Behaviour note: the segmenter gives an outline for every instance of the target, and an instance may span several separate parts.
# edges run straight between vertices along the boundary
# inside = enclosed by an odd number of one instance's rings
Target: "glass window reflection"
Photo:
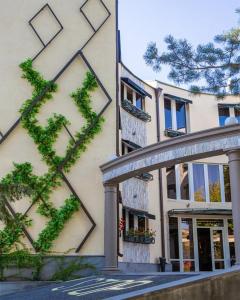
[[[188,169],[188,164],[181,164],[179,165],[180,175],[180,183],[181,195],[181,199],[185,200],[189,200],[190,199],[189,192],[189,186]]]
[[[206,201],[205,185],[204,174],[204,165],[202,164],[193,164],[193,172],[194,190],[194,198],[196,202],[202,202]]]
[[[181,102],[178,102],[177,100],[176,105],[176,110],[177,126],[177,130],[182,129],[186,129],[186,114],[185,103]]]
[[[167,194],[168,198],[172,199],[176,199],[176,181],[175,170],[175,166],[173,166],[166,169],[167,177]]]
[[[193,232],[193,228],[192,219],[188,218],[182,218],[181,223],[182,240],[183,254],[183,259],[194,259],[194,251]]]
[[[210,202],[221,202],[221,192],[220,177],[219,166],[217,165],[208,165],[208,170],[209,186],[209,190]]]
[[[171,105],[171,101],[168,99],[164,99],[164,103],[165,115],[165,129],[172,129],[172,116]]]

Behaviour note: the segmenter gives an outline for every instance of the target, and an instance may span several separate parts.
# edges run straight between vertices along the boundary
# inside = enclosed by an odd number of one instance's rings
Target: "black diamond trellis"
[[[77,140],[76,139],[74,147],[73,146],[72,151],[70,151],[66,157],[58,167],[58,172],[61,173],[63,181],[64,181],[73,195],[77,198],[80,203],[80,207],[84,212],[91,223],[91,227],[83,239],[80,243],[75,252],[79,252],[82,247],[85,243],[96,226],[96,224],[90,213],[82,202],[74,189],[64,173],[63,174],[63,169],[65,165],[71,158],[74,153],[82,142],[81,138]],[[95,77],[97,81],[99,86],[102,90],[108,100],[107,102],[98,115],[98,118],[100,118],[106,110],[112,101],[112,99],[106,90],[102,83],[98,77],[90,64],[82,52],[78,51],[71,59],[62,69],[55,77],[51,82],[56,82],[64,72],[77,58],[81,58],[86,65],[90,71]],[[33,105],[29,108],[31,109],[40,101],[41,101],[44,96],[48,91],[46,88],[40,96],[33,100]],[[29,233],[25,227],[24,232],[26,236],[32,245],[34,244],[34,240]],[[15,213],[9,202],[8,206],[9,206],[14,217]],[[26,216],[29,211],[34,204],[31,204],[25,213]],[[29,109],[23,113],[25,114],[28,113]],[[40,200],[43,201],[40,194],[39,196]],[[91,124],[88,129],[95,125]]]
[[[63,27],[60,21],[56,15],[53,11],[49,4],[45,4],[28,22],[31,27],[37,36],[43,46],[43,48],[34,56],[32,60],[34,61],[47,47],[60,33],[63,29]],[[32,23],[34,20],[34,19],[38,17],[41,12],[46,9],[48,9],[59,25],[59,29],[50,40],[46,43],[45,44],[43,40],[36,29],[33,25]]]
[[[43,45],[43,47],[37,55],[32,59],[35,60],[44,50],[56,37],[63,29],[63,27],[51,8],[47,3],[32,17],[29,23]],[[68,67],[79,57],[83,60],[86,65],[95,77],[97,81],[100,88],[101,88],[107,99],[107,102],[98,115],[98,119],[102,116],[112,101],[111,97],[96,74],[92,67],[84,55],[82,51],[91,40],[103,26],[111,15],[109,10],[102,0],[99,0],[106,11],[107,12],[107,16],[99,26],[98,28],[94,28],[91,22],[83,11],[85,6],[89,0],[86,0],[81,7],[80,10],[83,15],[94,32],[80,50],[78,50],[68,62],[59,72],[53,79],[52,82],[56,82]],[[45,44],[32,24],[33,19],[39,15],[43,9],[49,9],[59,24],[60,28],[58,32]],[[65,165],[69,160],[82,142],[82,140],[80,139],[75,141],[75,145],[63,161],[58,167],[58,172],[61,173],[63,180],[67,185],[72,194],[79,200],[81,207],[91,223],[91,227],[77,248],[76,252],[78,253],[87,240],[96,226],[96,224],[91,215],[82,202],[74,189],[63,172],[63,169]],[[1,135],[0,146],[14,130],[17,127],[21,120],[21,116],[9,129],[6,133]],[[27,111],[24,112],[24,114],[29,112],[44,96],[48,92],[49,86],[44,91],[33,100],[32,104]],[[34,242],[32,238],[24,227],[24,232],[26,236],[33,246]],[[9,203],[8,204],[9,209],[14,217],[15,216],[15,212]],[[26,209],[25,216],[28,213],[34,204],[31,204],[27,210]],[[74,138],[66,126],[65,130],[66,129],[70,137]],[[93,125],[93,124],[89,125],[89,131]],[[41,195],[39,196],[42,201]]]
[[[107,20],[111,15],[111,14],[109,10],[102,0],[97,0],[95,1],[99,1],[103,7],[107,14],[107,16],[106,17],[98,27],[99,28],[95,28],[91,21],[90,20],[90,19],[86,14],[84,11],[84,7],[86,6],[89,1],[90,0],[86,0],[82,5],[80,8],[80,10],[83,15],[88,23],[95,33],[104,25]]]

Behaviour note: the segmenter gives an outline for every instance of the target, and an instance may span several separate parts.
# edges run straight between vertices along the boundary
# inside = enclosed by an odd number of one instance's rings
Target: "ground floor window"
[[[231,266],[234,262],[235,257],[232,219],[226,217],[222,218],[184,217],[177,216],[169,218],[169,238],[170,260],[172,267],[172,271],[192,272],[195,271],[213,271],[219,269],[223,269]]]

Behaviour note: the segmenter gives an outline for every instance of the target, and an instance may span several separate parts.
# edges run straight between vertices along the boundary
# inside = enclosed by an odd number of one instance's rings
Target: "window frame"
[[[125,82],[121,81],[121,97],[119,97],[123,100],[125,100],[125,99],[129,101],[136,107],[140,110],[144,111],[145,113],[145,97],[141,95],[135,90],[127,84]],[[127,97],[127,89],[130,89],[133,95],[133,100],[129,100]],[[141,107],[143,108],[139,108],[137,105],[137,95],[139,95],[141,99]],[[122,95],[122,87],[123,85],[123,89],[124,95]]]
[[[168,197],[168,190],[167,173],[167,169],[165,169],[166,175],[166,195],[168,200],[173,201],[185,201],[196,202],[194,196],[194,190],[193,169],[193,164],[202,164],[204,169],[204,177],[205,197],[206,201],[201,202],[204,203],[232,203],[230,202],[226,202],[225,193],[224,171],[224,166],[229,166],[226,164],[209,163],[193,162],[195,163],[192,162],[188,163],[183,163],[187,165],[188,165],[188,173],[189,195],[189,199],[182,199],[181,196],[181,191],[180,170],[180,164],[178,164],[174,166],[175,172],[175,177],[176,195],[176,199]],[[208,166],[210,166],[213,165],[218,166],[219,172],[220,188],[221,198],[221,202],[211,202],[210,200],[209,185],[209,181]]]
[[[175,100],[165,96],[164,99],[164,124],[165,130],[169,130],[168,129],[179,132],[188,133],[190,132],[189,119],[189,104]],[[179,128],[178,130],[177,112],[177,102],[179,102],[183,104],[185,109],[185,127],[183,128]],[[170,101],[171,107],[171,128],[166,128],[166,121],[165,104],[165,100]]]
[[[229,105],[229,107],[225,107],[227,110],[228,108],[229,114],[229,115],[226,119],[229,117],[233,117],[237,119],[237,121],[240,117],[236,117],[236,112],[235,114],[236,107],[234,106],[230,107]],[[219,111],[220,107],[218,107],[218,122],[220,127],[224,127],[226,125],[222,124],[221,126],[220,121],[220,116]]]

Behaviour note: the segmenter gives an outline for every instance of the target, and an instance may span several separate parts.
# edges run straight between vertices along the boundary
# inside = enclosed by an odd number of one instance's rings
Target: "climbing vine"
[[[78,211],[80,207],[79,199],[72,194],[58,210],[50,200],[52,192],[62,184],[62,176],[58,169],[59,165],[63,163],[63,170],[67,173],[81,155],[87,148],[87,146],[100,131],[104,120],[95,113],[91,106],[91,93],[99,86],[93,73],[87,72],[81,88],[70,94],[79,111],[85,120],[85,125],[75,135],[75,139],[70,138],[64,156],[57,155],[54,145],[61,131],[69,122],[63,115],[55,114],[47,120],[47,125],[44,127],[38,123],[37,116],[41,108],[45,103],[53,98],[53,94],[57,92],[57,84],[50,81],[45,80],[42,75],[33,68],[32,61],[29,59],[19,65],[23,73],[22,77],[28,81],[33,88],[32,97],[26,100],[20,109],[21,115],[21,123],[35,143],[43,161],[48,165],[48,172],[40,177],[33,174],[33,169],[31,163],[14,164],[14,170],[2,179],[2,183],[9,184],[26,184],[31,188],[32,192],[31,200],[33,205],[37,204],[37,212],[49,219],[45,227],[39,235],[37,240],[34,242],[34,246],[37,251],[45,253],[51,249],[53,242],[59,235],[63,228],[65,223],[70,219],[74,212]],[[0,232],[0,253],[9,253],[14,244],[19,243],[20,239],[23,234],[23,228],[31,225],[32,221],[27,217],[21,214],[17,214],[16,219],[10,224],[6,224],[5,228]],[[75,140],[82,141],[76,146]]]

